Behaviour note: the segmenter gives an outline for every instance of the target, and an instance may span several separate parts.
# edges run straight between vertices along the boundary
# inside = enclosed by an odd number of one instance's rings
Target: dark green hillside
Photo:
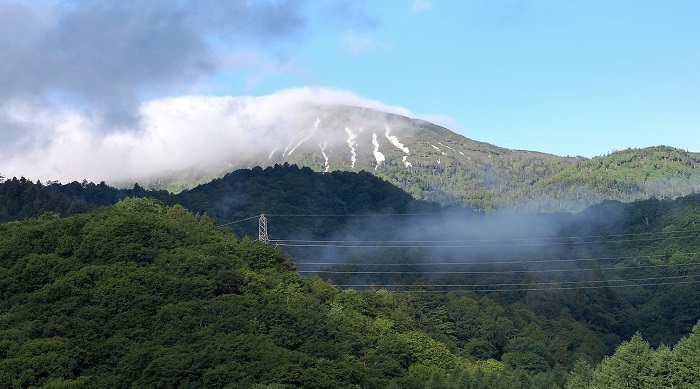
[[[107,185],[103,181],[99,184],[90,183],[86,181],[63,184],[57,182],[42,184],[39,180],[35,183],[22,177],[4,180],[0,175],[0,222],[20,220],[39,216],[46,212],[52,212],[65,216],[92,211],[98,207],[112,205],[120,200],[130,196],[134,197],[154,197],[164,199],[168,196],[168,192],[147,190],[137,185],[130,189],[117,189]]]
[[[638,288],[618,288],[615,294],[632,306],[637,316],[637,328],[654,345],[676,343],[700,318],[700,280],[697,273],[700,268],[700,195],[691,195],[674,200],[647,200],[626,204],[611,202],[592,207],[578,215],[564,234],[576,233],[585,236],[597,236],[587,248],[581,247],[578,255],[593,258],[611,258],[598,261],[605,277],[612,285],[622,279],[636,279],[638,284],[646,286]]]
[[[589,368],[638,331],[654,346],[677,343],[700,318],[700,285],[697,274],[700,257],[700,194],[672,200],[646,200],[628,204],[608,201],[574,215],[490,215],[420,203],[373,175],[342,172],[321,174],[291,165],[238,171],[212,183],[163,201],[188,203],[197,216],[178,205],[167,207],[155,200],[128,198],[114,206],[63,219],[53,212],[20,222],[0,223],[0,386],[169,387],[176,386],[250,387],[257,384],[284,387],[409,387],[482,387],[562,387],[579,360],[589,361]],[[296,239],[295,230],[308,239],[396,242],[392,245],[358,252],[341,264],[320,269],[307,264],[342,252],[325,252],[318,258],[312,249],[280,245],[284,252],[224,232],[207,213],[221,223],[270,212],[270,237]],[[418,249],[402,242],[439,240],[459,244],[454,248]],[[358,292],[338,288],[310,275],[309,268],[339,284],[375,284]],[[91,185],[38,185],[16,179],[25,188],[74,188],[78,196]],[[351,273],[368,271],[367,264],[386,265],[392,277]],[[254,217],[251,226],[235,223],[235,230],[257,230]],[[387,292],[380,285],[401,285],[396,293]],[[677,358],[694,358],[686,346]],[[32,209],[20,195],[18,209]],[[341,268],[346,274],[328,273]]]
[[[449,375],[463,387],[491,386],[514,387],[563,386],[567,375],[560,363],[570,364],[575,355],[598,359],[603,345],[587,329],[563,316],[555,321],[561,327],[553,333],[540,327],[549,320],[521,309],[513,310],[485,297],[446,295],[416,292],[404,293],[343,291],[316,278],[302,278],[290,270],[289,258],[269,246],[240,239],[217,228],[211,219],[193,215],[180,206],[165,207],[153,200],[128,198],[109,208],[63,219],[49,214],[37,219],[0,224],[0,387],[224,387],[239,388],[262,387],[289,388],[387,387],[422,388]],[[573,354],[561,347],[561,335],[580,345]]]
[[[223,224],[265,213],[275,220],[270,229],[277,239],[297,235],[302,231],[311,237],[324,237],[342,228],[352,219],[352,215],[422,213],[443,212],[438,205],[416,201],[407,193],[385,181],[366,172],[353,173],[349,172],[316,173],[310,169],[285,164],[272,167],[237,170],[209,183],[173,196],[167,201],[183,205],[194,212],[205,213]],[[230,226],[239,234],[257,235],[257,219],[246,223],[237,223]],[[311,215],[308,217],[285,217],[285,215]],[[333,215],[320,218],[312,215]]]
[[[526,215],[434,215],[429,217],[393,218],[386,223],[394,228],[374,230],[369,222],[360,229],[368,234],[347,233],[343,241],[320,241],[310,248],[303,239],[279,242],[287,249],[295,249],[296,265],[304,274],[318,274],[339,284],[352,287],[409,286],[418,282],[441,291],[471,291],[517,304],[525,304],[529,310],[550,318],[564,312],[594,331],[610,345],[629,338],[638,330],[655,346],[676,343],[700,318],[700,195],[691,195],[674,200],[645,200],[627,204],[609,201],[576,214]],[[377,245],[375,249],[367,249],[368,244]],[[336,264],[330,264],[328,258],[336,259]]]
[[[349,172],[317,173],[308,168],[300,168],[295,165],[284,164],[265,168],[241,169],[193,189],[175,195],[164,191],[147,190],[137,184],[131,189],[117,189],[104,184],[82,183],[75,182],[67,184],[53,183],[49,184],[35,183],[24,178],[14,178],[0,182],[0,221],[10,221],[39,216],[46,212],[54,212],[62,216],[88,212],[102,206],[112,205],[126,197],[153,197],[172,205],[181,204],[196,213],[205,213],[222,223],[263,213],[274,214],[321,214],[340,215],[378,213],[437,212],[440,206],[416,201],[408,194],[385,181],[366,172],[353,173]],[[329,226],[319,226],[319,231],[337,228],[347,218],[334,218]],[[288,221],[291,225],[283,228],[285,235],[294,230],[294,221]],[[251,234],[256,231],[248,229],[240,232]]]

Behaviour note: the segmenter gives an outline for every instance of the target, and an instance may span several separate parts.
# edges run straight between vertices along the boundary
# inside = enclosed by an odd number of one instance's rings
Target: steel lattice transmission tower
[[[259,218],[259,236],[258,241],[268,244],[269,244],[269,240],[267,232],[267,220],[264,214],[261,214]]]

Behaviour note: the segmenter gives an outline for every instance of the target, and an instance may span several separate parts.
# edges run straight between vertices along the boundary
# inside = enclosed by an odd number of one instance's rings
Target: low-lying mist
[[[345,287],[360,289],[375,287],[408,288],[417,283],[439,290],[517,290],[528,286],[532,288],[564,287],[585,281],[600,280],[601,275],[589,260],[589,249],[596,238],[575,233],[577,216],[568,213],[548,214],[523,214],[513,213],[487,214],[456,207],[436,213],[380,214],[356,215],[346,217],[344,227],[323,237],[297,232],[311,230],[311,224],[323,222],[321,215],[307,221],[309,228],[293,232],[277,234],[275,230],[276,216],[268,217],[270,242],[292,256],[300,273],[307,275],[317,275]],[[609,221],[615,215],[606,215]]]

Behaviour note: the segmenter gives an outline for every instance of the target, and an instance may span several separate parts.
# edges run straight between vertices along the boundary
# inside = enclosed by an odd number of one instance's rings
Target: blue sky
[[[416,114],[442,114],[454,119],[458,131],[469,137],[510,148],[536,150],[562,155],[596,156],[615,150],[664,144],[700,152],[700,22],[700,1],[442,1],[413,1],[374,2],[358,12],[365,20],[336,24],[313,20],[306,34],[284,50],[290,69],[257,80],[253,70],[235,76],[229,86],[236,92],[262,94],[286,87],[310,85],[351,90],[362,96],[405,107]]]
[[[267,96],[265,108],[252,109],[258,123],[267,123],[294,99],[310,98],[316,102],[351,103],[403,113],[433,121],[468,137],[504,147],[591,158],[620,149],[668,145],[700,153],[700,2],[692,0],[647,1],[423,0],[370,1],[366,0],[179,0],[128,0],[114,1],[60,0],[22,1],[0,0],[0,135],[0,176],[22,175],[65,179],[97,178],[130,164],[135,171],[146,165],[173,166],[167,155],[191,155],[191,141],[204,126],[222,122],[199,147],[204,154],[213,148],[222,148],[220,139],[246,139],[252,135],[241,132],[231,135],[230,116],[239,124],[250,118],[237,111],[211,107],[240,104],[240,96]],[[186,121],[176,119],[175,111],[189,115]],[[154,161],[152,155],[164,155],[164,161]],[[169,147],[151,151],[165,143]]]

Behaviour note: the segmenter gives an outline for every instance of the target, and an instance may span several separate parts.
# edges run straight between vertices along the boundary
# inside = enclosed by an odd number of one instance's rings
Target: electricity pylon
[[[267,220],[264,214],[261,214],[259,218],[259,236],[258,241],[268,244],[269,244],[269,240],[267,232]]]

